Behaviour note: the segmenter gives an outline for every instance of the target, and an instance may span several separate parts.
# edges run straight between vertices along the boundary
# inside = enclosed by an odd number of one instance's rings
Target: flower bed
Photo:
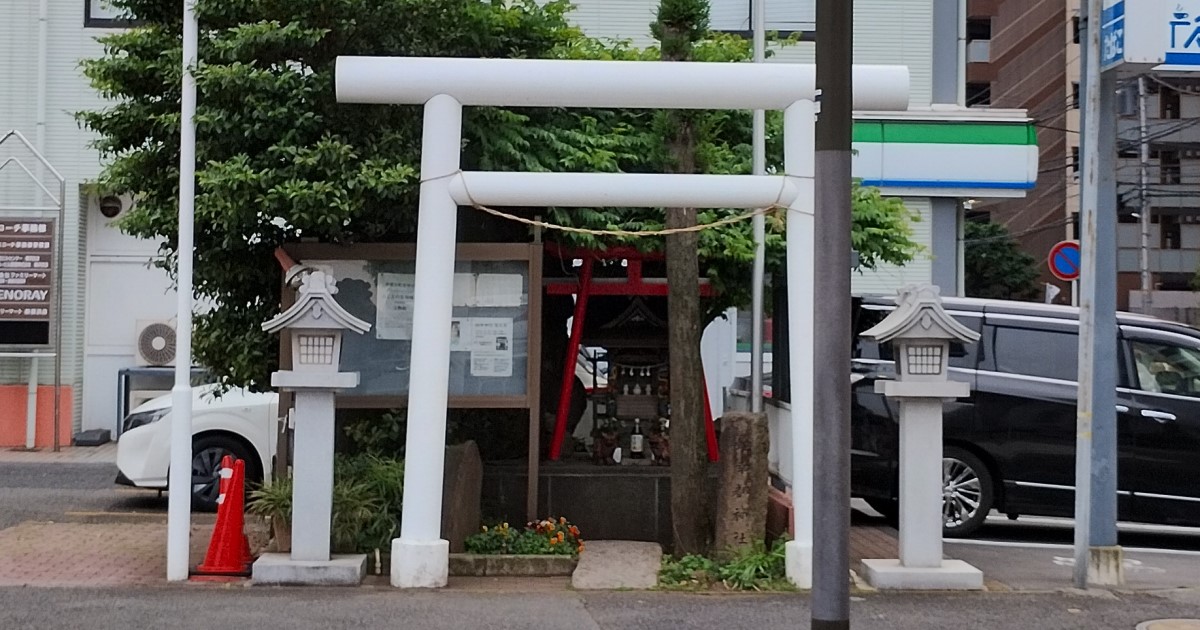
[[[466,554],[451,554],[450,575],[484,576],[566,576],[572,573],[577,563],[577,556],[585,550],[579,530],[564,517],[558,519],[547,519],[528,523],[523,529],[512,529],[508,523],[482,527],[480,532],[469,537],[465,542]]]

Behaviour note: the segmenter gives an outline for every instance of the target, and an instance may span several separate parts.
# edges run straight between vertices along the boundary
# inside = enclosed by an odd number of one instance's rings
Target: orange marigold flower
[[[565,517],[560,517],[559,522],[562,524],[566,524],[567,520],[566,521]]]
[[[558,541],[556,539],[552,538],[548,541],[551,546],[556,545]]]

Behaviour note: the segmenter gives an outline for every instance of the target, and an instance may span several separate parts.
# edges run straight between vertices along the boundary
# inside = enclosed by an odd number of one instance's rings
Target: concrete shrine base
[[[983,575],[980,570],[965,562],[951,559],[943,560],[940,567],[919,568],[901,566],[899,559],[864,559],[862,562],[867,582],[872,586],[879,589],[916,590],[983,590]]]
[[[333,586],[357,586],[361,583],[366,573],[366,554],[335,555],[328,561],[314,561],[292,560],[287,553],[267,553],[262,555],[254,562],[252,570],[252,582],[261,585],[310,585]]]

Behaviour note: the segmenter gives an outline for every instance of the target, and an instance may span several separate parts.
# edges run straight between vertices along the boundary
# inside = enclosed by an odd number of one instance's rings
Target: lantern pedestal
[[[314,380],[314,374],[282,371],[272,374],[272,385],[286,391],[295,391],[295,406],[292,414],[295,435],[293,457],[296,464],[293,469],[292,546],[290,554],[265,554],[253,564],[252,580],[262,584],[359,585],[365,575],[366,556],[362,554],[331,556],[330,545],[335,433],[335,391],[332,386],[350,388],[357,386],[358,374],[336,372]],[[319,386],[315,380],[324,380]]]
[[[913,382],[881,381],[876,390],[899,402],[900,479],[899,496],[899,559],[864,559],[863,564],[868,583],[879,589],[980,590],[983,586],[983,576],[980,570],[962,561],[943,559],[943,532],[942,403],[970,393],[968,384],[955,382]]]

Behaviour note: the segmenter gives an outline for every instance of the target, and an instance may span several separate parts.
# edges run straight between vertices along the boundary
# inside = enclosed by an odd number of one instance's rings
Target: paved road
[[[1058,544],[1070,545],[1073,541],[1073,521],[1069,519],[1036,517],[1023,517],[1013,522],[1002,516],[992,516],[974,538],[980,540]],[[1189,528],[1127,523],[1119,525],[1119,545],[1130,548],[1146,548],[1200,551],[1200,528]]]
[[[155,512],[166,511],[165,495],[160,499],[155,492],[122,488],[113,483],[117,473],[116,465],[109,464],[24,463],[0,463],[0,530],[28,520],[59,521],[66,519],[68,512],[90,511]]]
[[[0,589],[0,626],[6,629],[85,628],[92,630],[125,630],[169,625],[178,629],[246,628],[295,630],[348,628],[493,629],[650,629],[679,630],[707,628],[768,630],[807,628],[810,615],[806,597],[798,595],[696,595],[661,593],[499,592],[400,592],[386,588],[330,589],[225,588],[193,585],[185,587],[154,587],[132,592],[128,589]],[[1168,597],[1140,595],[1096,597],[1057,594],[871,595],[851,603],[851,621],[855,630],[923,630],[951,628],[1091,630],[1130,629],[1142,621],[1167,617],[1190,617],[1200,611],[1200,594],[1193,592]]]

